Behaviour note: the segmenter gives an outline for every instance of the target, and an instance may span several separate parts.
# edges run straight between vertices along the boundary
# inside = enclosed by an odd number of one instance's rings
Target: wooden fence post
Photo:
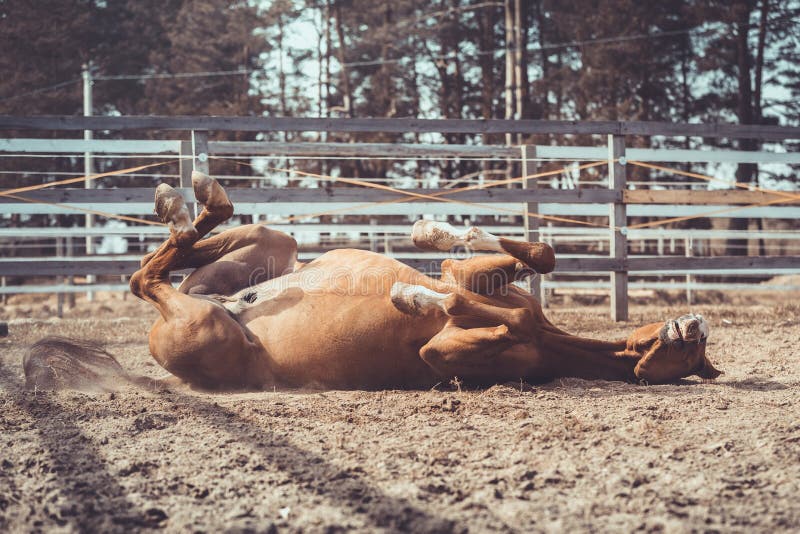
[[[57,314],[58,318],[63,318],[64,304],[64,293],[60,292],[57,295]],[[64,256],[64,241],[62,237],[56,237],[56,257],[60,258]],[[57,283],[62,284],[66,282],[67,277],[57,277],[56,279]]]
[[[192,187],[191,180],[191,173],[193,169],[193,145],[192,141],[181,141],[180,148],[179,173],[179,186],[182,188],[187,188]]]
[[[531,213],[538,213],[539,209],[538,202],[527,201],[522,205],[525,212],[523,216],[525,239],[529,242],[533,242],[540,241],[539,230],[540,222],[538,218],[528,215]],[[520,145],[521,157],[521,168],[522,176],[526,177],[531,174],[536,174],[538,171],[538,162],[536,159],[536,146]],[[542,296],[543,287],[542,285],[543,275],[540,274],[529,279],[529,291],[543,303],[546,301]],[[536,189],[538,184],[536,179],[526,179],[522,181],[522,189]]]
[[[68,236],[66,239],[66,256],[71,258],[74,254],[74,246],[72,237]],[[70,309],[75,308],[76,304],[76,292],[70,292],[67,296],[67,302]],[[70,275],[68,278],[68,285],[74,285],[74,276]]]
[[[208,153],[208,132],[204,131],[192,130],[192,144],[193,164],[193,169],[206,174],[209,174]]]
[[[686,286],[686,294],[687,304],[690,308],[692,306],[693,302],[692,284],[694,280],[694,276],[691,274],[685,274]],[[691,236],[687,236],[684,241],[685,245],[685,257],[693,257],[693,240]]]
[[[192,167],[188,174],[191,176],[191,170],[195,170],[209,175],[208,137],[208,131],[202,131],[192,130],[192,139],[191,143],[192,155]],[[196,218],[199,211],[199,205],[195,201],[194,206],[194,214]],[[191,186],[191,180],[189,180],[189,186]]]
[[[610,254],[613,258],[625,264],[627,257],[627,222],[626,207],[623,196],[626,186],[625,147],[625,140],[623,135],[608,135],[609,159],[609,188],[617,192],[620,196],[610,207],[610,212],[609,216],[612,235]],[[628,271],[616,271],[611,274],[611,289],[610,296],[612,321],[628,321]]]

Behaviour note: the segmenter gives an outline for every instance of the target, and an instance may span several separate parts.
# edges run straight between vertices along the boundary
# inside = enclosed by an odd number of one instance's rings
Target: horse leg
[[[475,381],[497,375],[498,371],[512,363],[499,356],[518,343],[509,333],[508,328],[504,325],[492,327],[480,327],[465,329],[452,324],[449,324],[420,349],[420,357],[443,378],[457,377]]]
[[[473,250],[494,251],[512,256],[537,273],[543,274],[551,272],[555,266],[555,257],[552,247],[544,243],[537,242],[533,243],[514,240],[496,236],[477,227],[472,227],[460,230],[447,223],[425,220],[418,220],[412,228],[412,240],[417,247],[427,250],[449,251],[456,245],[465,246]]]
[[[224,190],[216,180],[201,172],[192,171],[192,182],[196,200],[204,207],[192,223],[193,227],[197,234],[196,241],[204,237],[217,226],[230,218],[233,213],[233,206]],[[156,211],[161,218],[161,213],[167,213],[168,209],[166,205],[160,207],[159,202],[171,202],[173,195],[159,195],[159,188],[170,187],[166,184],[161,184],[156,190]],[[169,241],[165,241],[159,248],[143,257],[140,263],[140,267],[145,267],[148,262],[163,248],[167,246]],[[181,218],[181,228],[175,228],[179,231],[188,229],[186,218]],[[178,224],[170,220],[161,219],[168,224],[172,236],[173,225]]]
[[[523,373],[527,362],[525,358],[507,355],[498,360],[498,356],[515,346],[531,340],[535,330],[530,309],[524,308],[505,308],[479,302],[459,293],[439,293],[424,287],[397,282],[392,288],[391,300],[398,309],[407,313],[418,315],[436,311],[443,312],[451,318],[443,329],[425,344],[420,350],[420,357],[442,376],[455,376],[477,378],[493,376],[502,370],[501,374],[512,376],[516,373]]]
[[[441,280],[472,292],[484,295],[491,295],[513,282],[535,274],[530,268],[514,257],[505,254],[501,255],[491,255],[474,257],[464,260],[445,259],[441,266],[442,273]]]
[[[174,375],[193,385],[205,388],[223,388],[230,389],[262,386],[269,378],[269,372],[259,354],[260,347],[255,339],[219,304],[180,293],[170,284],[169,274],[189,252],[200,235],[191,222],[188,210],[180,194],[165,183],[156,190],[156,212],[170,227],[170,237],[156,252],[145,265],[131,277],[131,290],[137,296],[154,305],[162,315],[150,333],[150,350],[157,362]],[[206,217],[211,218],[214,214],[210,209]]]
[[[297,243],[289,234],[273,230],[261,225],[253,224],[231,229],[196,243],[179,268],[196,268],[183,282],[177,290],[191,294],[210,294],[231,295],[240,290],[285,274],[294,271],[297,266]]]
[[[178,290],[184,293],[230,295],[242,289],[292,271],[297,267],[297,246],[295,240],[287,234],[269,229],[261,225],[247,225],[226,230],[216,235],[197,242],[179,258],[172,270],[196,269],[183,281]],[[233,207],[226,193],[216,180],[196,171],[191,174],[196,199],[203,204],[203,209],[193,223],[201,237],[232,216]],[[146,265],[155,253],[151,253],[142,260],[142,266]]]
[[[423,315],[432,311],[441,311],[454,320],[456,324],[465,324],[477,326],[506,325],[509,329],[509,334],[522,341],[531,339],[533,324],[533,312],[527,307],[509,308],[487,304],[471,299],[467,296],[458,292],[446,293],[440,293],[419,285],[412,285],[397,281],[391,288],[391,300],[396,308],[405,313],[412,315]]]

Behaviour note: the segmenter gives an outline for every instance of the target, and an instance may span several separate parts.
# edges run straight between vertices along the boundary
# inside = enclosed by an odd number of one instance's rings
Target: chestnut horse
[[[539,382],[561,377],[665,383],[691,375],[714,380],[719,374],[705,355],[708,325],[699,314],[638,327],[627,339],[604,341],[574,336],[551,324],[535,298],[512,282],[527,274],[552,272],[556,262],[549,245],[500,238],[474,227],[460,231],[445,223],[418,221],[412,229],[412,240],[422,248],[447,251],[456,245],[497,253],[459,261],[445,260],[440,279],[431,278],[396,260],[377,253],[350,249],[329,251],[307,264],[298,263],[294,238],[259,225],[246,225],[203,238],[233,214],[233,206],[217,181],[199,172],[192,175],[195,196],[204,208],[193,222],[181,195],[165,183],[156,188],[156,212],[170,228],[170,238],[145,258],[129,284],[134,294],[155,306],[160,314],[149,336],[150,351],[158,363],[171,373],[194,387],[229,390],[308,386],[345,389],[426,388],[456,376],[469,383],[486,384],[515,380]],[[170,271],[195,269],[176,290],[170,283]]]

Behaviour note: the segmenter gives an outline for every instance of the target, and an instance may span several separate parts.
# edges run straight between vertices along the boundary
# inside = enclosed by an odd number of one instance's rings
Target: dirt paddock
[[[292,391],[220,395],[183,390],[165,392],[128,388],[112,393],[23,391],[21,360],[26,347],[46,334],[101,339],[129,372],[161,377],[163,373],[150,358],[146,338],[154,312],[135,301],[111,301],[80,309],[61,321],[8,306],[0,313],[10,320],[10,337],[0,339],[0,531],[122,531],[156,529],[171,531],[436,531],[440,532],[521,531],[797,531],[800,527],[800,303],[794,298],[768,304],[695,306],[711,323],[708,355],[725,374],[713,385],[691,379],[677,385],[651,386],[568,379],[542,385],[506,384],[475,391],[444,384],[431,391],[340,392]],[[635,325],[677,316],[689,310],[680,306],[634,306],[628,325],[609,322],[605,306],[552,310],[554,322],[578,334],[609,338],[627,335]]]

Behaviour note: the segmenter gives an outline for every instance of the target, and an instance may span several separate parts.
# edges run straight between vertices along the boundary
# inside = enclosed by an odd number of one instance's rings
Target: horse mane
[[[48,336],[34,343],[23,357],[23,367],[26,379],[26,389],[73,389],[85,391],[109,391],[115,389],[122,383],[128,383],[131,379],[113,355],[107,351],[100,342],[57,336]]]

